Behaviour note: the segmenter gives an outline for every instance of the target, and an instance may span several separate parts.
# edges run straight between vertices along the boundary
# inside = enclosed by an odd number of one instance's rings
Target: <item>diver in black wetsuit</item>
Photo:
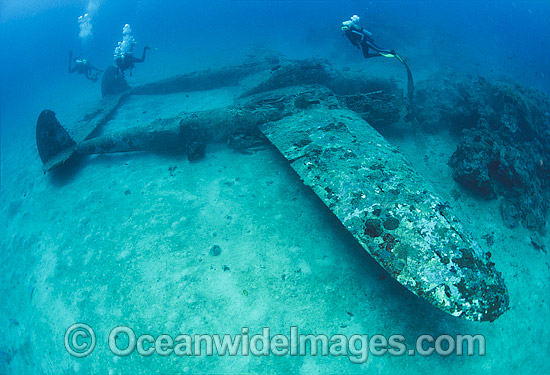
[[[344,31],[344,35],[349,39],[352,44],[358,48],[361,48],[364,56],[366,58],[381,56],[388,57],[395,57],[396,55],[395,51],[381,48],[376,45],[372,37],[372,33],[363,28],[355,23],[360,18],[354,14],[351,19],[342,23],[342,30]],[[371,54],[370,49],[375,52]]]
[[[73,61],[72,50],[69,54],[69,63],[68,72],[71,73],[77,72],[84,75],[88,79],[94,82],[98,81],[98,74],[103,72],[99,69],[90,64],[86,59],[79,59],[75,58]],[[74,66],[72,66],[72,61],[76,62]]]
[[[408,79],[408,84],[407,95],[408,101],[407,106],[408,114],[406,118],[408,120],[414,119],[413,98],[414,85],[412,73],[404,59],[393,50],[385,49],[381,48],[375,44],[372,37],[372,33],[355,23],[360,19],[357,15],[353,15],[350,20],[343,22],[341,27],[344,34],[350,41],[355,46],[362,49],[363,55],[366,58],[376,57],[380,56],[387,57],[394,57],[404,65],[407,71]]]
[[[126,70],[130,70],[130,75],[132,75],[132,70],[135,64],[144,62],[146,55],[147,50],[152,49],[149,47],[144,47],[142,57],[138,58],[134,57],[133,52],[133,48],[136,43],[135,39],[132,34],[132,30],[130,24],[125,24],[123,28],[123,39],[118,44],[114,51],[114,66],[124,79],[124,73]]]
[[[143,50],[142,58],[137,58],[133,56],[133,52],[126,52],[114,57],[114,65],[119,69],[120,73],[124,76],[124,70],[130,70],[130,75],[132,75],[132,70],[135,64],[144,62],[146,55],[146,51],[151,48],[146,46]]]

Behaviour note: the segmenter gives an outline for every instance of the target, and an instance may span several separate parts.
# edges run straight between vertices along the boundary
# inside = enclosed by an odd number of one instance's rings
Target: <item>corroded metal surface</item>
[[[48,171],[60,166],[74,154],[91,154],[142,151],[187,152],[189,157],[200,144],[223,142],[227,142],[230,137],[241,134],[259,133],[257,126],[268,121],[275,121],[303,109],[322,102],[326,105],[338,106],[337,98],[327,89],[322,87],[302,86],[295,86],[258,94],[247,98],[237,105],[208,110],[185,113],[179,117],[164,119],[158,119],[150,123],[87,139],[78,143],[69,138],[66,142],[60,142],[56,139],[67,137],[67,133],[51,111],[43,111],[49,116],[41,116],[37,124],[37,145],[39,149],[47,147],[49,151],[43,154],[44,170]],[[90,132],[97,127],[97,117],[92,117],[89,121]],[[46,133],[40,129],[47,129]]]
[[[109,121],[109,119],[122,103],[127,96],[124,94],[107,97],[101,100],[94,110],[86,114],[75,123],[67,130],[71,135],[73,140],[77,143],[81,142],[88,138],[94,131]]]
[[[113,113],[118,109],[125,99],[132,95],[161,95],[175,92],[192,91],[211,89],[237,84],[245,77],[257,72],[262,69],[267,69],[264,63],[250,63],[237,66],[205,70],[181,75],[136,87],[120,94],[104,97],[93,110],[65,129],[58,123],[57,129],[50,126],[55,132],[48,141],[43,135],[37,133],[38,148],[48,148],[47,158],[41,158],[44,164],[43,171],[49,171],[64,164],[78,151],[77,147],[56,142],[55,138],[59,137],[58,133],[67,132],[74,143],[79,144],[93,136],[95,131],[108,122]],[[47,117],[38,118],[37,125],[38,129],[48,128]],[[121,151],[126,151],[122,147]],[[48,145],[40,144],[42,142]]]
[[[494,320],[508,309],[508,294],[501,276],[490,261],[489,257],[463,228],[440,197],[432,192],[423,179],[398,152],[378,133],[356,114],[350,111],[325,109],[321,107],[293,115],[261,127],[262,131],[287,159],[306,185],[310,186],[347,229],[378,263],[394,278],[415,294],[452,315],[475,321]]]
[[[172,93],[210,90],[222,87],[238,85],[243,78],[262,70],[268,70],[268,66],[264,63],[255,62],[241,65],[211,69],[183,74],[135,87],[130,91],[134,95],[164,95]]]
[[[98,106],[92,111],[86,114],[68,129],[63,128],[59,122],[55,118],[55,113],[45,109],[38,118],[36,129],[37,146],[39,150],[45,148],[49,150],[46,154],[41,153],[41,158],[44,164],[43,169],[45,172],[62,165],[69,160],[76,150],[75,144],[82,142],[88,138],[92,133],[106,123],[112,115],[122,103],[127,94],[121,94],[102,99]],[[62,141],[60,134],[70,136],[70,141]],[[49,134],[44,134],[43,129],[48,129]],[[44,116],[45,113],[51,113],[51,116]]]

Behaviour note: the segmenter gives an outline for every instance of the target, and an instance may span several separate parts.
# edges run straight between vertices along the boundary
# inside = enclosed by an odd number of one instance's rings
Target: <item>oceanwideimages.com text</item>
[[[462,356],[485,355],[486,349],[485,338],[481,335],[442,335],[435,337],[428,335],[419,335],[411,347],[407,346],[406,337],[396,334],[388,337],[378,334],[372,335],[360,334],[344,335],[306,334],[300,333],[298,327],[292,326],[286,334],[272,334],[270,327],[264,327],[259,333],[252,333],[248,327],[243,327],[239,334],[192,334],[183,334],[173,335],[165,334],[153,335],[148,333],[137,335],[131,327],[119,326],[111,330],[108,337],[109,350],[116,356],[123,357],[136,353],[141,356],[238,356],[346,356],[353,363],[365,363],[370,355],[377,356],[390,355],[394,356],[413,355],[428,356],[434,355],[447,356],[453,355]],[[84,357],[90,355],[96,344],[95,332],[87,324],[79,323],[69,327],[65,334],[65,347],[70,354],[76,357]]]

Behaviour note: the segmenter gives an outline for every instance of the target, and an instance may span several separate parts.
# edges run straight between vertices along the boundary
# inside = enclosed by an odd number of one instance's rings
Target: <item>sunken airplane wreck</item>
[[[402,93],[394,81],[370,79],[359,73],[341,72],[323,60],[277,61],[277,69],[272,69],[274,63],[266,59],[237,66],[191,73],[133,88],[110,81],[97,109],[69,128],[62,127],[52,111],[44,110],[40,115],[36,126],[37,147],[46,172],[60,167],[75,155],[136,151],[179,151],[188,155],[189,161],[203,157],[207,143],[226,142],[231,147],[245,151],[267,139],[279,150],[306,185],[310,187],[369,254],[396,280],[412,292],[448,314],[474,321],[493,321],[508,309],[509,299],[505,284],[490,257],[465,230],[446,204],[400,154],[368,122],[396,122],[399,118],[403,103]],[[242,93],[233,106],[190,113],[172,118],[157,119],[149,124],[93,137],[129,95],[164,95],[170,93],[212,89],[232,85]]]

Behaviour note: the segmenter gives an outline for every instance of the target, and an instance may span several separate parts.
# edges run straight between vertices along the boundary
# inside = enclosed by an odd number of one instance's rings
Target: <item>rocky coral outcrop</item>
[[[482,77],[461,76],[451,74],[444,77],[437,77],[421,84],[417,94],[418,113],[417,117],[424,131],[433,132],[439,129],[447,128],[462,133],[457,149],[449,161],[455,180],[465,187],[487,198],[502,197],[501,212],[505,223],[511,227],[520,223],[532,230],[540,232],[544,230],[550,199],[550,101],[544,94],[517,85],[499,81],[490,81]]]

